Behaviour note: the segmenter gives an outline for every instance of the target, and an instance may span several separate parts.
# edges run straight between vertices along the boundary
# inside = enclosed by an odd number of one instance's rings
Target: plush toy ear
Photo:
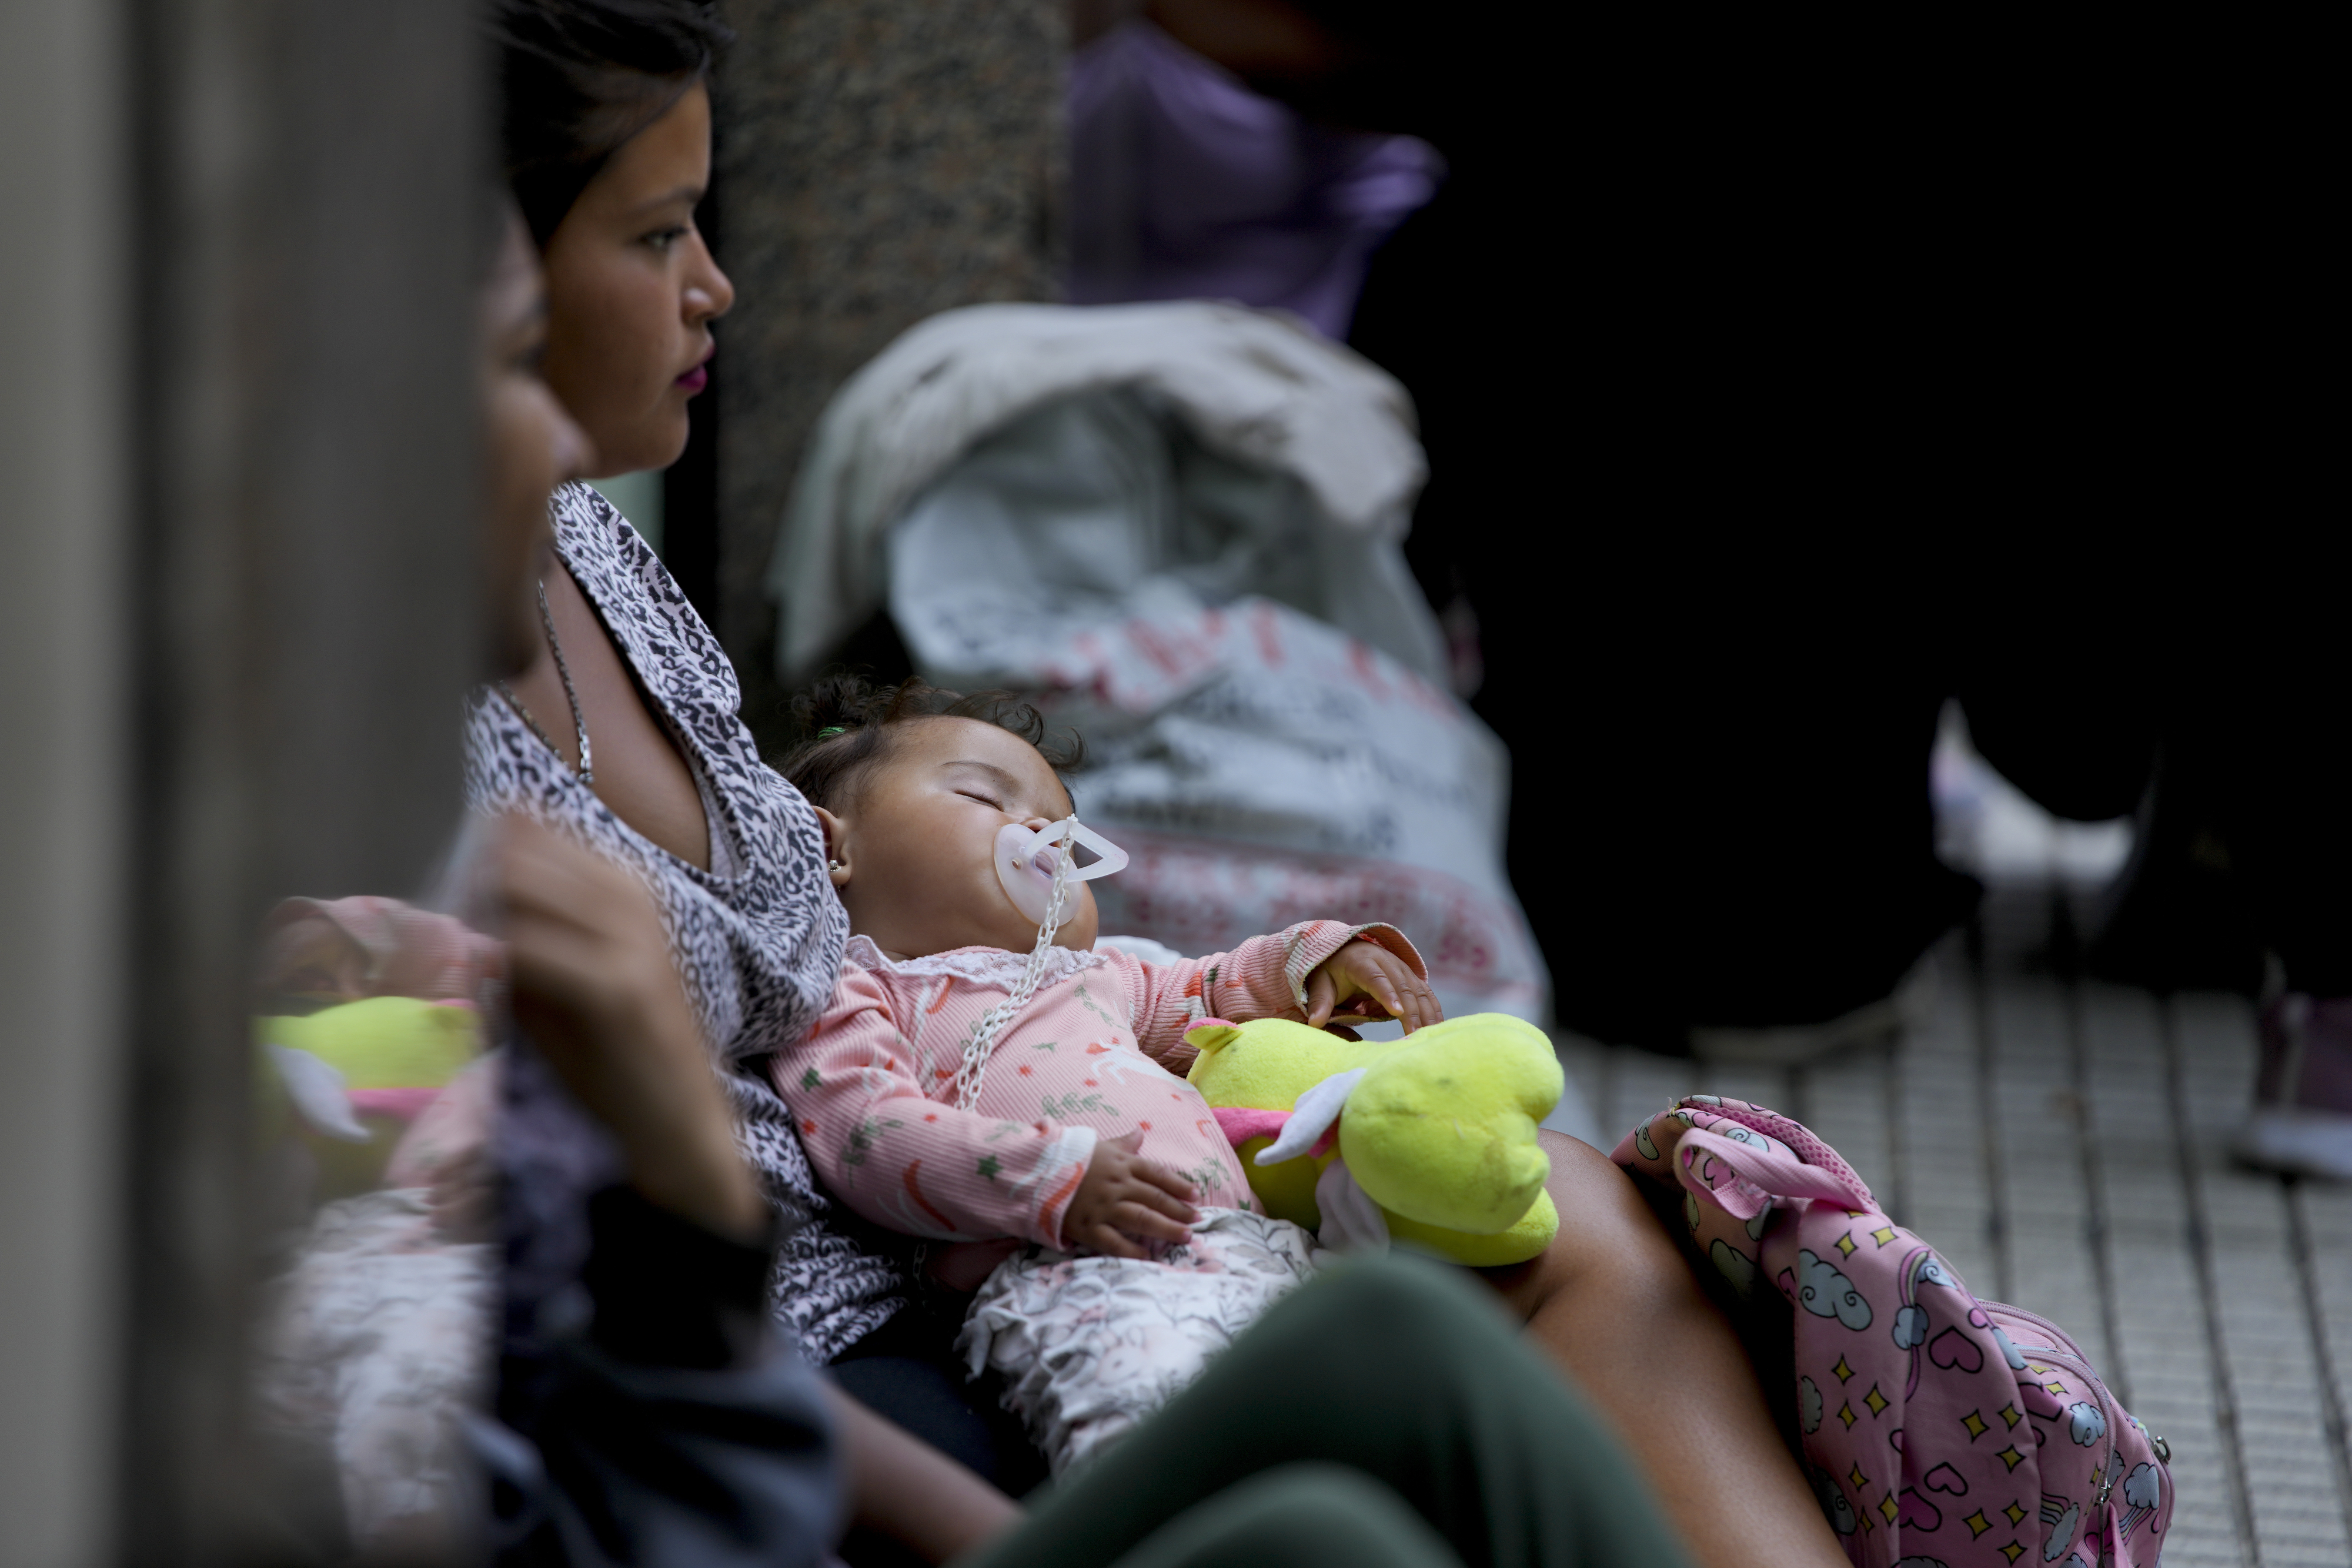
[[[1293,1112],[1273,1144],[1256,1155],[1255,1164],[1265,1166],[1314,1152],[1343,1111],[1349,1098],[1369,1071],[1360,1067],[1328,1077],[1297,1096]]]
[[[1204,1056],[1213,1053],[1240,1037],[1242,1033],[1241,1026],[1218,1019],[1203,1019],[1186,1030],[1183,1038]]]

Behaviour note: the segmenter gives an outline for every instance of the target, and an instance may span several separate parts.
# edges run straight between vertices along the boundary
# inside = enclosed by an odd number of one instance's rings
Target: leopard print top
[[[572,831],[593,847],[644,873],[659,894],[678,968],[720,1065],[744,1149],[790,1232],[779,1249],[771,1302],[811,1361],[823,1364],[886,1321],[903,1302],[898,1270],[844,1228],[845,1216],[819,1190],[787,1112],[761,1068],[765,1058],[807,1031],[832,996],[847,934],[847,917],[825,874],[822,831],[805,799],[761,760],[740,716],[740,687],[729,658],[650,548],[596,490],[576,482],[557,491],[551,504],[558,552],[690,763],[709,821],[712,865],[709,872],[673,856],[620,821],[493,691],[478,692],[467,710],[467,793],[477,810],[522,810]],[[555,1155],[568,1115],[516,1102],[558,1092],[547,1072],[514,1071],[504,1115],[530,1179],[507,1156],[510,1186],[570,1188],[598,1180],[597,1162]],[[556,1277],[572,1272],[577,1258],[547,1259]],[[554,1194],[540,1204],[561,1235]],[[553,1245],[558,1254],[584,1249],[584,1237]]]

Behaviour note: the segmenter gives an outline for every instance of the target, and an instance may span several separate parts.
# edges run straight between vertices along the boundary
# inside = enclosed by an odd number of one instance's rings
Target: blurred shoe
[[[1931,956],[1915,967],[1891,994],[1822,1023],[1750,1028],[1693,1027],[1689,1036],[1693,1055],[1709,1064],[1786,1067],[1804,1065],[1854,1049],[1889,1043],[1904,1032],[1923,1026],[1934,1009],[1937,971]]]
[[[2234,1154],[2248,1165],[2282,1172],[2352,1181],[2352,997],[2318,998],[2291,991],[2274,998],[2262,1008],[2259,1022],[2260,1057],[2253,1113],[2232,1145]]]

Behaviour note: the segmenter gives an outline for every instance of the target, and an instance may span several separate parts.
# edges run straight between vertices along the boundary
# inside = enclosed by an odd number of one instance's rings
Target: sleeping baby
[[[914,1236],[955,1244],[936,1267],[950,1281],[993,1264],[970,1306],[959,1346],[974,1375],[991,1365],[1058,1474],[1189,1384],[1209,1357],[1319,1263],[1312,1234],[1257,1211],[1234,1149],[1186,1072],[1195,1054],[1181,1034],[1204,1019],[1394,1017],[1408,1031],[1442,1018],[1413,947],[1391,926],[1318,920],[1243,943],[1234,952],[1160,965],[1096,946],[1097,915],[1077,858],[1091,836],[1079,827],[1035,709],[1003,698],[962,698],[913,683],[889,690],[842,677],[821,683],[800,705],[814,734],[784,765],[824,825],[830,877],[849,913],[853,933],[832,1004],[806,1040],[776,1057],[772,1071],[814,1166],[835,1195],[869,1219]]]

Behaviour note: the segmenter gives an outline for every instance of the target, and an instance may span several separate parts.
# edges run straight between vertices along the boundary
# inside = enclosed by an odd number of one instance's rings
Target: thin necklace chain
[[[1066,839],[1056,861],[1048,910],[1021,977],[1007,998],[988,1010],[978,1019],[965,1046],[959,1070],[950,1084],[950,1098],[957,1109],[970,1111],[975,1106],[995,1038],[1026,1007],[1041,983],[1054,948],[1054,938],[1066,913],[1070,872],[1075,861],[1075,844]]]
[[[538,585],[538,605],[542,625],[575,726],[579,752],[577,772],[583,784],[593,787],[593,759],[589,734],[551,613],[542,580]],[[540,740],[560,757],[561,748],[522,702],[508,682],[501,679],[497,686]]]

